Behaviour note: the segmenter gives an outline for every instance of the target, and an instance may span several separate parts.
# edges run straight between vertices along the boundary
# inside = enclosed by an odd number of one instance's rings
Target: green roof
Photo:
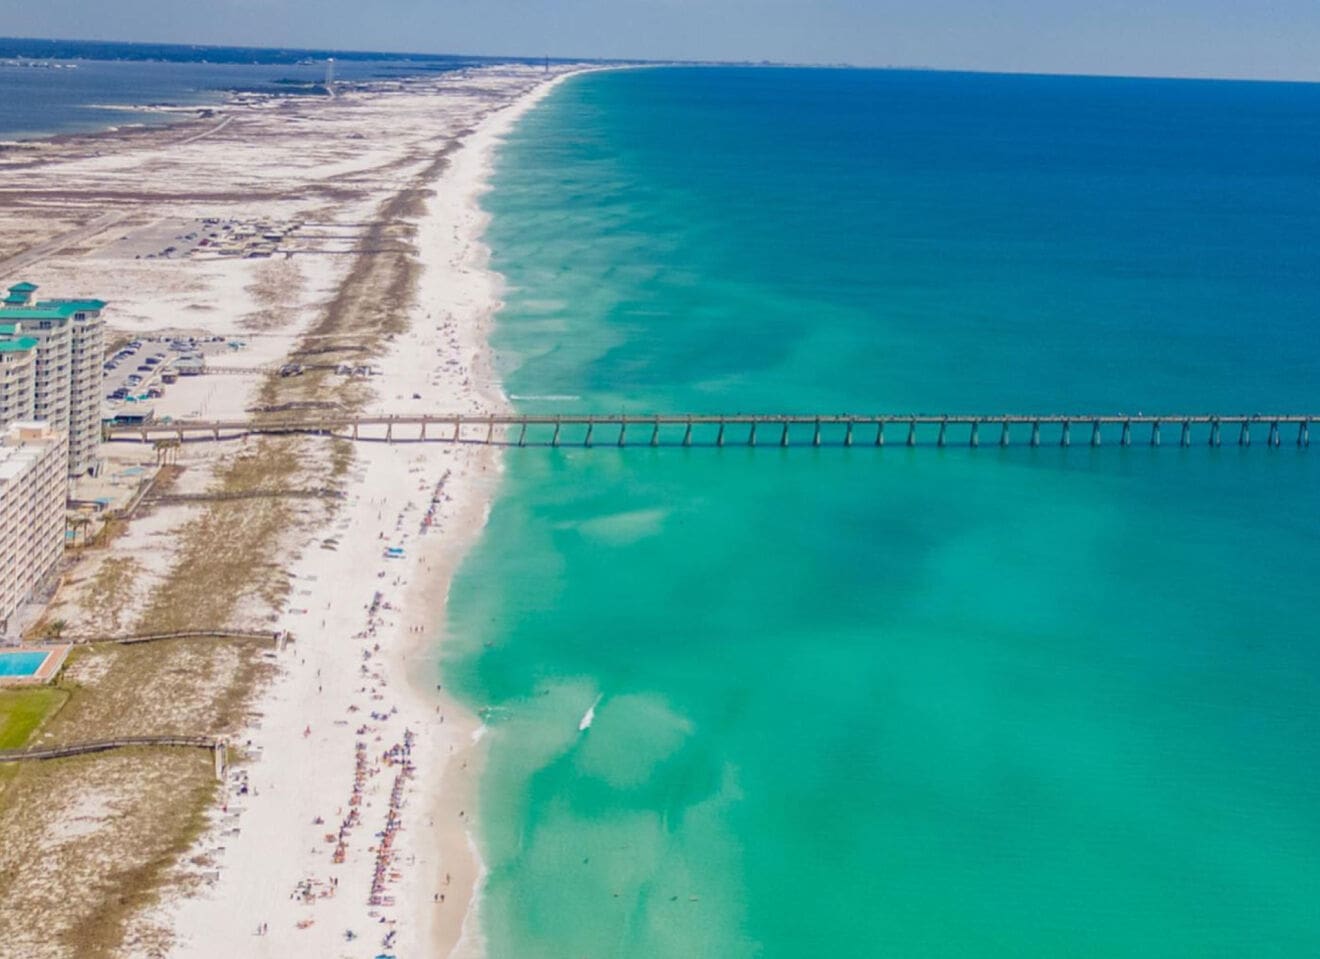
[[[29,351],[38,345],[38,339],[31,337],[21,337],[13,340],[0,340],[0,353]]]
[[[13,336],[16,332],[16,327],[12,324],[0,324],[0,335],[7,336]]]
[[[11,286],[7,289],[12,293],[15,292],[26,293],[30,293],[34,291],[38,288],[37,285],[24,281]]]
[[[4,298],[3,302],[7,304],[12,304],[23,305],[27,303],[29,299],[29,295],[22,293],[12,293]]]
[[[0,308],[0,321],[67,319],[84,307],[68,304],[61,304],[56,306],[43,306],[23,308],[12,308],[6,307]]]
[[[55,299],[53,300],[41,301],[36,305],[40,308],[57,308],[72,309],[76,311],[98,311],[106,307],[106,302],[96,299]]]

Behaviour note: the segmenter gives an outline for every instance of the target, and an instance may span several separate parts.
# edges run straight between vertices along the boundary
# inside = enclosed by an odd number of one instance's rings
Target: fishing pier
[[[151,442],[226,441],[253,435],[285,434],[328,435],[357,441],[471,443],[512,446],[698,446],[719,448],[726,445],[839,446],[900,444],[906,447],[963,445],[1092,446],[1250,446],[1255,441],[1274,449],[1286,443],[1308,449],[1310,426],[1320,415],[1287,414],[1187,415],[881,414],[877,415],[653,414],[433,414],[338,414],[262,416],[246,419],[168,421],[105,426],[106,441]]]

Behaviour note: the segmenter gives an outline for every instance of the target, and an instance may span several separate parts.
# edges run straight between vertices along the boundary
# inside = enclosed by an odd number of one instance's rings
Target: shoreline
[[[433,821],[464,822],[461,830],[441,830],[433,834],[441,862],[462,862],[464,871],[457,888],[465,905],[456,930],[449,924],[437,920],[422,940],[431,944],[434,955],[465,959],[485,955],[480,923],[481,890],[487,870],[480,857],[479,814],[466,813],[476,807],[481,772],[485,765],[484,723],[443,689],[438,664],[447,629],[446,609],[454,578],[464,559],[483,534],[503,471],[503,451],[493,446],[478,449],[482,471],[493,470],[497,479],[481,496],[471,496],[463,507],[466,515],[451,543],[438,543],[430,555],[423,553],[423,567],[433,572],[417,585],[406,607],[418,623],[417,641],[401,653],[399,665],[405,668],[410,655],[421,659],[408,677],[422,701],[438,702],[443,715],[455,717],[466,759],[429,796]],[[492,216],[481,206],[481,197],[490,190],[496,152],[519,121],[564,82],[585,70],[557,75],[485,120],[452,157],[450,166],[437,181],[418,239],[424,270],[418,297],[425,298],[428,277],[439,288],[445,278],[426,254],[443,247],[444,241],[428,244],[428,226],[437,234],[458,222],[467,227],[452,234],[461,249],[450,264],[457,273],[475,275],[486,301],[471,323],[474,376],[488,409],[506,411],[511,405],[496,374],[490,336],[503,301],[505,278],[490,268],[491,250],[484,238]],[[448,176],[462,186],[449,198],[441,187]],[[424,678],[417,670],[428,665],[431,673]],[[445,886],[452,873],[446,869]]]
[[[442,688],[438,661],[447,631],[446,609],[455,574],[484,532],[503,472],[503,452],[492,446],[478,450],[483,470],[494,469],[496,480],[483,497],[469,497],[461,540],[423,561],[426,569],[439,570],[418,586],[414,602],[405,604],[419,620],[417,642],[400,657],[400,665],[418,653],[431,674],[424,678],[415,667],[410,673],[415,692],[424,700],[439,701],[442,714],[460,718],[465,760],[442,787],[429,794],[434,823],[466,821],[461,831],[439,831],[432,835],[441,861],[458,861],[466,869],[458,886],[466,905],[456,931],[444,922],[435,922],[423,941],[432,944],[435,955],[461,959],[484,955],[484,940],[480,931],[480,905],[486,866],[480,858],[479,815],[464,813],[477,808],[479,783],[486,756],[483,722]],[[462,248],[454,270],[478,274],[487,304],[473,322],[473,371],[478,382],[484,384],[483,399],[491,410],[510,410],[510,402],[495,372],[495,353],[489,342],[496,316],[503,307],[504,277],[490,268],[491,250],[484,239],[491,217],[479,201],[490,189],[496,153],[516,124],[570,77],[586,71],[574,71],[550,79],[483,122],[454,155],[436,187],[449,175],[463,185],[451,202],[439,188],[423,219],[438,232],[454,223],[453,214],[460,216],[467,229],[456,233]],[[425,225],[417,239],[423,264],[430,250]],[[427,264],[433,280],[440,281],[433,264]],[[426,295],[423,274],[420,293]]]

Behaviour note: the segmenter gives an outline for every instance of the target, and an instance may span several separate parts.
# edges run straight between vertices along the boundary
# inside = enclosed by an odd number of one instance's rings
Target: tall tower
[[[44,421],[50,428],[67,434],[68,475],[80,476],[97,469],[100,438],[100,388],[104,355],[104,325],[101,314],[106,302],[93,299],[62,299],[31,302],[34,284],[20,284],[11,289],[11,300],[0,306],[0,351],[5,353],[0,369],[0,405],[5,423],[20,417]],[[21,304],[12,300],[15,289],[22,298]],[[26,390],[31,389],[30,412]],[[31,355],[30,369],[25,361]]]

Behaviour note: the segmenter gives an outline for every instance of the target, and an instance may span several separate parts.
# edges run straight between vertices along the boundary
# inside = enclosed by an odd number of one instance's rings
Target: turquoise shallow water
[[[493,728],[482,801],[483,847],[491,869],[484,919],[492,956],[1302,956],[1320,951],[1320,785],[1313,572],[1320,549],[1316,451],[1177,447],[1160,448],[756,448],[510,450],[505,488],[453,591],[445,676]],[[508,390],[526,410],[1311,410],[1320,361],[1316,347],[1319,89],[1301,86],[823,71],[651,70],[577,78],[522,122],[498,161],[489,241],[512,287],[495,336]]]

